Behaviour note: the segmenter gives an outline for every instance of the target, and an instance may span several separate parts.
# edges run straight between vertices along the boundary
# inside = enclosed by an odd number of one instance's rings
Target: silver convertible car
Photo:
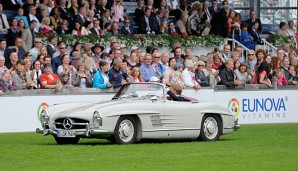
[[[166,87],[158,83],[132,83],[123,85],[113,98],[109,101],[84,103],[68,103],[55,105],[41,111],[40,118],[42,129],[37,128],[36,132],[45,135],[52,135],[58,144],[77,144],[80,138],[93,138],[108,139],[119,144],[131,144],[138,140],[143,139],[199,139],[203,141],[213,141],[218,140],[221,135],[230,133],[239,126],[232,113],[228,108],[218,104],[198,101],[194,99],[185,102],[177,101],[173,101],[167,96]]]

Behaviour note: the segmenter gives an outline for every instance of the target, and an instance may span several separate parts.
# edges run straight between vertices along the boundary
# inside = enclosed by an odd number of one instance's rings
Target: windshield
[[[164,93],[164,89],[162,85],[161,84],[149,83],[135,83],[131,84],[127,84],[123,86],[115,96],[114,98],[133,98],[148,99],[154,96],[155,96],[158,98],[165,98]]]

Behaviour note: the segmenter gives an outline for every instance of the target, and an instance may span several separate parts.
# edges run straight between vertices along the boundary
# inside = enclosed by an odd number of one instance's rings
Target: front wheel
[[[215,115],[206,114],[205,116],[204,114],[201,124],[201,129],[199,139],[203,141],[214,141],[218,140],[222,132],[222,124],[220,119],[219,116]]]
[[[131,144],[135,142],[136,136],[137,131],[136,122],[134,118],[130,116],[124,116],[120,117],[116,125],[114,132],[114,138],[116,143],[119,144]]]
[[[54,136],[55,140],[56,140],[57,144],[61,145],[68,144],[77,144],[79,142],[80,138],[78,137],[72,138],[58,137]]]

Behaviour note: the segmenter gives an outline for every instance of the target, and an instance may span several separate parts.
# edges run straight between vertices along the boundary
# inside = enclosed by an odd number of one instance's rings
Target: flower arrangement
[[[289,37],[285,37],[278,35],[272,35],[266,38],[266,40],[270,43],[274,45],[276,47],[281,47],[285,44],[288,44],[293,47],[296,47],[296,41],[294,37],[290,36]]]
[[[124,44],[129,47],[134,46],[144,47],[151,46],[157,46],[170,47],[173,43],[180,42],[182,46],[192,47],[193,48],[197,47],[214,46],[218,46],[224,43],[224,38],[212,35],[201,37],[194,36],[168,35],[169,34],[163,35],[159,35],[152,34],[148,35],[135,35],[131,36],[121,35],[115,35],[114,37],[118,40],[119,44]],[[75,42],[79,42],[83,44],[88,43],[99,43],[100,45],[105,47],[109,45],[110,36],[99,37],[92,35],[83,36],[67,35],[57,35],[58,41],[65,40],[66,44],[71,45],[75,44]],[[42,40],[43,43],[46,44],[48,43],[48,36],[42,35],[38,35]]]

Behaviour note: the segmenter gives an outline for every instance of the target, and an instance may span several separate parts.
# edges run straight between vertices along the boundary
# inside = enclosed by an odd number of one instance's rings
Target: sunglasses
[[[255,54],[248,54],[249,56],[253,56]]]
[[[155,57],[153,58],[161,58],[157,56]]]
[[[198,65],[200,68],[201,66],[204,67],[204,65]]]
[[[35,41],[37,42],[34,43],[43,43],[41,42]]]

